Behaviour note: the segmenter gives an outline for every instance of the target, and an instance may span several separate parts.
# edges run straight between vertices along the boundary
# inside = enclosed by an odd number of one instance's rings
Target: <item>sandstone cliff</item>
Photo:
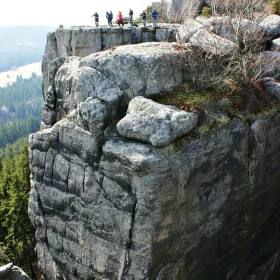
[[[46,279],[124,279],[128,280],[153,279],[161,280],[194,279],[275,279],[279,268],[280,184],[280,114],[276,113],[245,123],[235,121],[199,138],[190,138],[187,133],[197,124],[196,114],[182,113],[178,109],[168,106],[163,108],[144,98],[160,92],[167,92],[181,83],[187,74],[180,63],[180,53],[167,43],[147,43],[119,47],[100,52],[85,47],[83,55],[75,52],[59,54],[57,44],[51,45],[49,36],[46,53],[49,63],[43,63],[44,71],[45,105],[43,111],[44,129],[30,136],[30,163],[32,174],[32,186],[29,208],[30,217],[36,229],[37,251],[40,266]],[[73,42],[74,29],[66,41]]]

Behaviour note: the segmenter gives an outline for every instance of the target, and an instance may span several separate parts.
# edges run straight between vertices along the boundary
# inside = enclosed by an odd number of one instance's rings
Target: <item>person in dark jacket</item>
[[[108,23],[109,26],[113,26],[112,25],[113,14],[111,10],[109,11],[111,12],[106,12],[106,16]]]
[[[145,28],[146,28],[146,13],[144,10],[140,15],[142,18],[142,22]]]
[[[153,23],[153,27],[156,27],[157,23],[158,13],[155,8],[151,14]]]
[[[94,13],[96,14],[94,14],[90,17],[94,17],[96,27],[97,26],[99,26],[99,16],[97,12]]]
[[[110,9],[109,16],[110,20],[110,24],[112,27],[113,14],[111,10]]]
[[[133,24],[133,12],[129,7],[129,20],[128,20],[132,26]]]

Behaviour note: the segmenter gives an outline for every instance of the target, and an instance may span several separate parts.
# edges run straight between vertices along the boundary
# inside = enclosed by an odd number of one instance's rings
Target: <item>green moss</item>
[[[270,13],[280,15],[280,0],[271,0],[266,3],[268,4],[266,4]]]
[[[201,13],[201,15],[207,18],[210,18],[212,15],[212,9],[209,7],[203,7]]]

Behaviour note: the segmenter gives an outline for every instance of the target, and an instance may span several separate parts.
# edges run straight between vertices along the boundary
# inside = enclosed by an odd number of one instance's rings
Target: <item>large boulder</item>
[[[215,34],[211,33],[204,29],[200,29],[190,38],[189,43],[196,47],[197,47],[207,54],[222,56],[226,57],[227,56],[231,56],[234,52],[238,51],[238,46],[233,42],[229,40],[223,38]]]
[[[188,42],[193,35],[199,30],[201,29],[205,29],[205,26],[201,23],[193,19],[187,19],[179,28],[177,35],[176,33],[177,42],[182,43]]]
[[[278,100],[280,100],[280,83],[277,82],[276,79],[268,77],[266,77],[260,81],[260,83],[265,91],[266,93],[275,98]]]
[[[114,49],[92,54],[84,58],[76,57],[75,56],[56,59],[49,64],[50,68],[48,78],[48,90],[46,94],[42,115],[43,122],[46,128],[50,127],[56,122],[62,119],[74,109],[76,109],[80,102],[84,102],[89,97],[98,98],[106,104],[110,112],[111,119],[115,117],[118,111],[118,103],[122,107],[126,108],[130,100],[135,96],[147,96],[165,91],[169,91],[182,83],[184,75],[183,65],[181,62],[181,55],[170,43],[157,43],[153,42],[134,45],[121,46]]]
[[[274,51],[266,51],[252,57],[255,65],[258,66],[261,71],[261,77],[263,78],[268,77],[276,79],[278,82],[280,79],[280,52]]]
[[[239,44],[241,48],[245,48],[245,46],[248,50],[256,52],[264,49],[267,45],[267,43],[270,39],[267,33],[262,29],[260,25],[252,21],[245,19],[232,18],[228,16],[226,17],[211,17],[209,21],[212,25],[211,30],[216,34],[226,39],[230,40]]]
[[[198,119],[197,115],[193,113],[188,113],[177,108],[159,104],[143,97],[135,97],[129,104],[126,117],[119,121],[117,125],[118,132],[124,137],[143,141],[151,143],[154,146],[159,147],[166,146],[181,136],[186,134],[196,126]]]
[[[216,34],[224,38],[229,40],[234,41],[236,40],[235,34],[235,30],[232,23],[232,18],[228,16],[224,17],[212,17],[209,19],[209,23],[210,21],[212,27],[211,30]]]
[[[153,43],[145,43],[134,45],[121,46],[115,49],[93,54],[82,59],[80,63],[80,67],[87,66],[95,69],[104,75],[119,87],[123,92],[122,103],[127,105],[132,98],[136,96],[148,96],[165,91],[169,91],[180,84],[183,80],[184,74],[182,62],[181,64],[181,54],[168,43]]]
[[[156,41],[161,41],[176,42],[176,29],[174,28],[163,28],[161,29],[156,29]]]
[[[267,17],[261,22],[260,21],[260,25],[269,35],[270,36],[274,38],[278,38],[280,35],[280,16],[278,15],[272,14],[274,15],[270,15]]]

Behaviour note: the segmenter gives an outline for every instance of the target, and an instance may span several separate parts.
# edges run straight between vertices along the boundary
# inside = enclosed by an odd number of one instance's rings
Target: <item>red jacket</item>
[[[118,12],[117,18],[118,22],[123,22],[123,17],[121,11],[119,14]]]

